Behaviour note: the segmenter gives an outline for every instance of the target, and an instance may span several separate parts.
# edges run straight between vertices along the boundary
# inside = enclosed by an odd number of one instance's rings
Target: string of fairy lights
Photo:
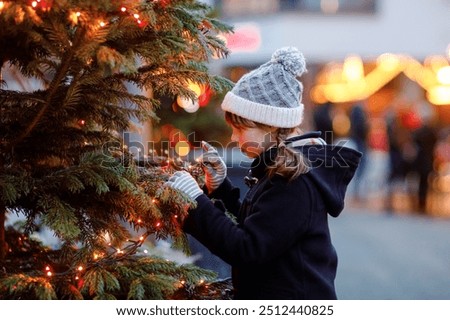
[[[211,96],[211,89],[207,86],[202,86],[199,84],[188,81],[187,88],[194,92],[196,98],[192,99],[181,96],[178,96],[176,101],[179,107],[190,113],[196,112],[199,108],[204,106],[208,103]],[[126,14],[134,19],[139,27],[144,28],[147,24],[147,23],[140,13],[134,8],[130,8],[122,4],[118,10],[117,13],[124,15]],[[47,11],[51,9],[52,3],[54,1],[42,0],[29,1],[29,5],[36,11]],[[80,10],[73,10],[69,12],[68,20],[74,25],[77,25],[83,16],[89,17],[89,13],[84,13]],[[108,22],[104,19],[98,19],[95,23],[102,28],[107,26]],[[0,1],[0,12],[11,4],[11,1]],[[156,0],[153,2],[159,2],[161,6],[166,6],[170,0]],[[208,33],[209,28],[203,24],[203,25],[198,28],[204,33]]]
[[[129,8],[128,6],[121,5],[118,13],[127,14],[135,19],[136,23],[141,27],[146,27],[146,22],[144,18],[135,10]],[[29,1],[28,5],[32,8],[37,11],[39,10],[44,12],[50,10],[52,6],[53,1],[41,0],[35,0],[33,1]],[[84,14],[81,10],[79,11],[70,11],[68,19],[74,24],[77,24],[79,20]],[[13,2],[9,1],[0,1],[0,12],[7,7]],[[108,23],[108,22],[104,20],[99,20],[97,24],[101,27],[105,27]],[[86,17],[89,13],[85,13]],[[166,2],[162,2],[163,5]]]
[[[72,276],[74,280],[78,281],[78,280],[82,279],[82,275],[87,271],[95,267],[102,265],[108,265],[124,259],[136,253],[151,233],[147,232],[140,236],[138,240],[128,240],[129,244],[122,248],[117,248],[113,246],[109,242],[108,246],[113,249],[109,254],[101,253],[93,253],[93,261],[89,262],[84,265],[79,264],[63,272],[55,272],[53,267],[51,265],[47,264],[44,269],[43,273],[48,277],[61,277]],[[148,251],[144,249],[144,253],[148,253]],[[159,222],[157,225],[161,225]]]
[[[81,280],[83,275],[89,270],[95,267],[109,265],[125,259],[137,253],[139,249],[143,246],[146,240],[153,232],[145,231],[137,240],[127,239],[128,244],[122,247],[113,246],[110,242],[106,246],[111,249],[109,253],[101,252],[97,252],[93,253],[92,261],[89,262],[83,265],[79,264],[71,267],[64,271],[60,272],[55,272],[53,267],[47,263],[43,271],[43,274],[50,278],[55,277],[70,277],[77,281]],[[188,164],[184,162],[177,161],[169,158],[165,161],[165,165],[160,167],[165,171],[170,172],[174,170],[185,170],[190,172],[194,177],[198,177],[203,172],[200,161],[197,159],[195,164]],[[158,230],[164,227],[163,221],[159,220],[153,224],[153,231]],[[148,228],[148,226],[142,226],[144,222],[141,218],[137,218],[134,223],[141,228],[144,227]],[[154,205],[158,205],[158,200],[154,198],[150,200]],[[176,213],[172,217],[174,221],[178,221],[179,217]],[[147,249],[141,251],[144,255],[149,253]],[[185,281],[180,281],[180,285],[185,285]],[[200,280],[198,284],[204,284],[204,280]]]
[[[128,239],[127,244],[122,247],[116,247],[108,243],[106,252],[99,252],[93,253],[92,260],[84,264],[76,264],[63,271],[56,271],[52,264],[46,263],[41,273],[49,278],[62,278],[67,277],[77,282],[82,280],[84,274],[88,271],[99,266],[104,266],[112,264],[125,259],[135,254],[144,244],[152,232],[148,231],[140,235],[138,240]],[[122,5],[117,13],[128,16],[135,20],[139,27],[145,27],[147,23],[138,11]],[[28,5],[37,12],[41,11],[45,12],[51,9],[53,1],[39,0],[29,1]],[[68,20],[75,25],[79,23],[83,17],[89,15],[81,10],[74,10],[68,12]],[[179,170],[180,163],[174,159],[166,158],[165,165],[160,168],[168,171],[174,169]],[[197,176],[200,174],[200,163],[192,165],[185,165],[180,169],[190,171]],[[0,1],[0,14],[12,4],[14,3],[10,1]],[[156,221],[153,226],[154,231],[164,227],[163,221]],[[95,22],[100,27],[106,27],[109,23],[104,19],[100,19]],[[140,217],[133,222],[138,226],[143,227],[144,222]],[[193,83],[188,86],[195,92],[196,96],[200,96],[201,94],[197,87],[193,88]],[[77,123],[81,126],[86,125],[86,120],[82,119]],[[152,198],[151,202],[155,205],[158,205],[158,200]],[[184,286],[187,282],[180,280],[179,285]],[[178,221],[179,216],[175,214],[172,218]],[[147,254],[149,250],[145,249],[141,253]],[[168,3],[166,1],[161,1],[162,6]],[[199,284],[204,284],[205,280],[200,280]],[[185,107],[181,102],[180,106]]]
[[[122,247],[113,246],[110,242],[107,244],[107,248],[112,249],[107,252],[97,252],[93,253],[92,260],[84,264],[78,264],[70,267],[64,271],[56,272],[53,266],[47,263],[41,273],[50,278],[61,278],[68,277],[76,281],[80,281],[85,273],[91,269],[101,266],[105,266],[110,265],[118,261],[123,260],[137,253],[144,244],[147,238],[152,234],[150,231],[145,231],[137,240],[127,239],[127,244]],[[160,167],[165,171],[170,172],[174,170],[185,170],[190,172],[194,177],[198,177],[203,172],[200,161],[197,159],[195,164],[188,164],[180,160],[167,158],[169,159],[164,161],[165,165]],[[164,227],[163,221],[159,220],[153,224],[153,231],[158,230]],[[144,221],[140,218],[138,218],[133,222],[141,228],[143,227],[148,229],[148,226],[143,226]],[[154,198],[150,200],[154,205],[158,205],[158,200]],[[178,221],[179,217],[176,213],[172,217],[174,221]],[[180,280],[180,288],[186,284],[184,280]],[[147,249],[141,251],[144,255],[149,253]],[[203,285],[205,281],[201,279],[198,284]]]

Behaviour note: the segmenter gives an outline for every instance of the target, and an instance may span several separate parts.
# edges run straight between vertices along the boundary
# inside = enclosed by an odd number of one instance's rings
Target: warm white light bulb
[[[450,85],[450,66],[444,66],[438,70],[436,76],[437,76],[437,80],[442,84],[446,85]]]

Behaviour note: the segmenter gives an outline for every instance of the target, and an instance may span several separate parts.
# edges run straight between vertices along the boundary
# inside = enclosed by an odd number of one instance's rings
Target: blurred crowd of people
[[[369,142],[373,141],[373,123],[379,123],[381,119],[373,119],[364,102],[360,102],[344,107],[327,103],[319,106],[314,110],[313,118],[315,129],[322,131],[323,138],[329,143],[345,142],[347,146],[356,149],[364,154],[350,190],[353,203],[366,203],[371,197],[371,192],[369,176],[384,177],[382,185],[376,191],[383,190],[383,209],[390,213],[394,212],[400,206],[397,202],[402,201],[409,202],[406,206],[411,212],[426,213],[430,211],[430,194],[434,192],[433,186],[438,185],[434,182],[443,174],[450,174],[450,128],[439,122],[433,109],[426,101],[417,101],[413,104],[400,104],[390,107],[384,114],[382,118],[384,134],[381,136],[382,142],[379,141],[373,145]],[[370,158],[374,151],[383,152],[386,164],[382,166],[372,165],[375,160]],[[336,123],[337,114],[342,114],[344,109],[348,122],[348,128],[342,132],[337,133],[338,126],[343,127],[342,122]],[[370,170],[381,170],[385,171],[371,174]],[[405,197],[395,197],[400,193],[404,193]],[[450,190],[442,190],[447,192],[450,199]],[[380,140],[379,131],[376,138]]]

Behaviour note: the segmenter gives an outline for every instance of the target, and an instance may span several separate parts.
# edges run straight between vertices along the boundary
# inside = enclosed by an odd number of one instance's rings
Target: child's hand
[[[164,185],[178,190],[185,193],[187,195],[194,201],[198,196],[202,194],[203,192],[198,185],[196,181],[188,172],[184,171],[178,171],[174,173]]]
[[[222,183],[225,179],[227,174],[227,168],[225,163],[223,159],[219,155],[217,150],[212,146],[206,142],[202,140],[202,146],[205,151],[199,160],[204,167],[205,177],[205,184],[207,188],[209,193],[210,193],[217,189]]]

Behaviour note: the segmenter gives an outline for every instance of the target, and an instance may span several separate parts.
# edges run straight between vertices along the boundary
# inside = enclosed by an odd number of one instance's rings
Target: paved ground
[[[450,219],[431,218],[409,214],[391,215],[360,209],[347,209],[340,218],[331,220],[330,227],[335,246],[339,256],[339,264],[336,285],[339,299],[450,299]]]

